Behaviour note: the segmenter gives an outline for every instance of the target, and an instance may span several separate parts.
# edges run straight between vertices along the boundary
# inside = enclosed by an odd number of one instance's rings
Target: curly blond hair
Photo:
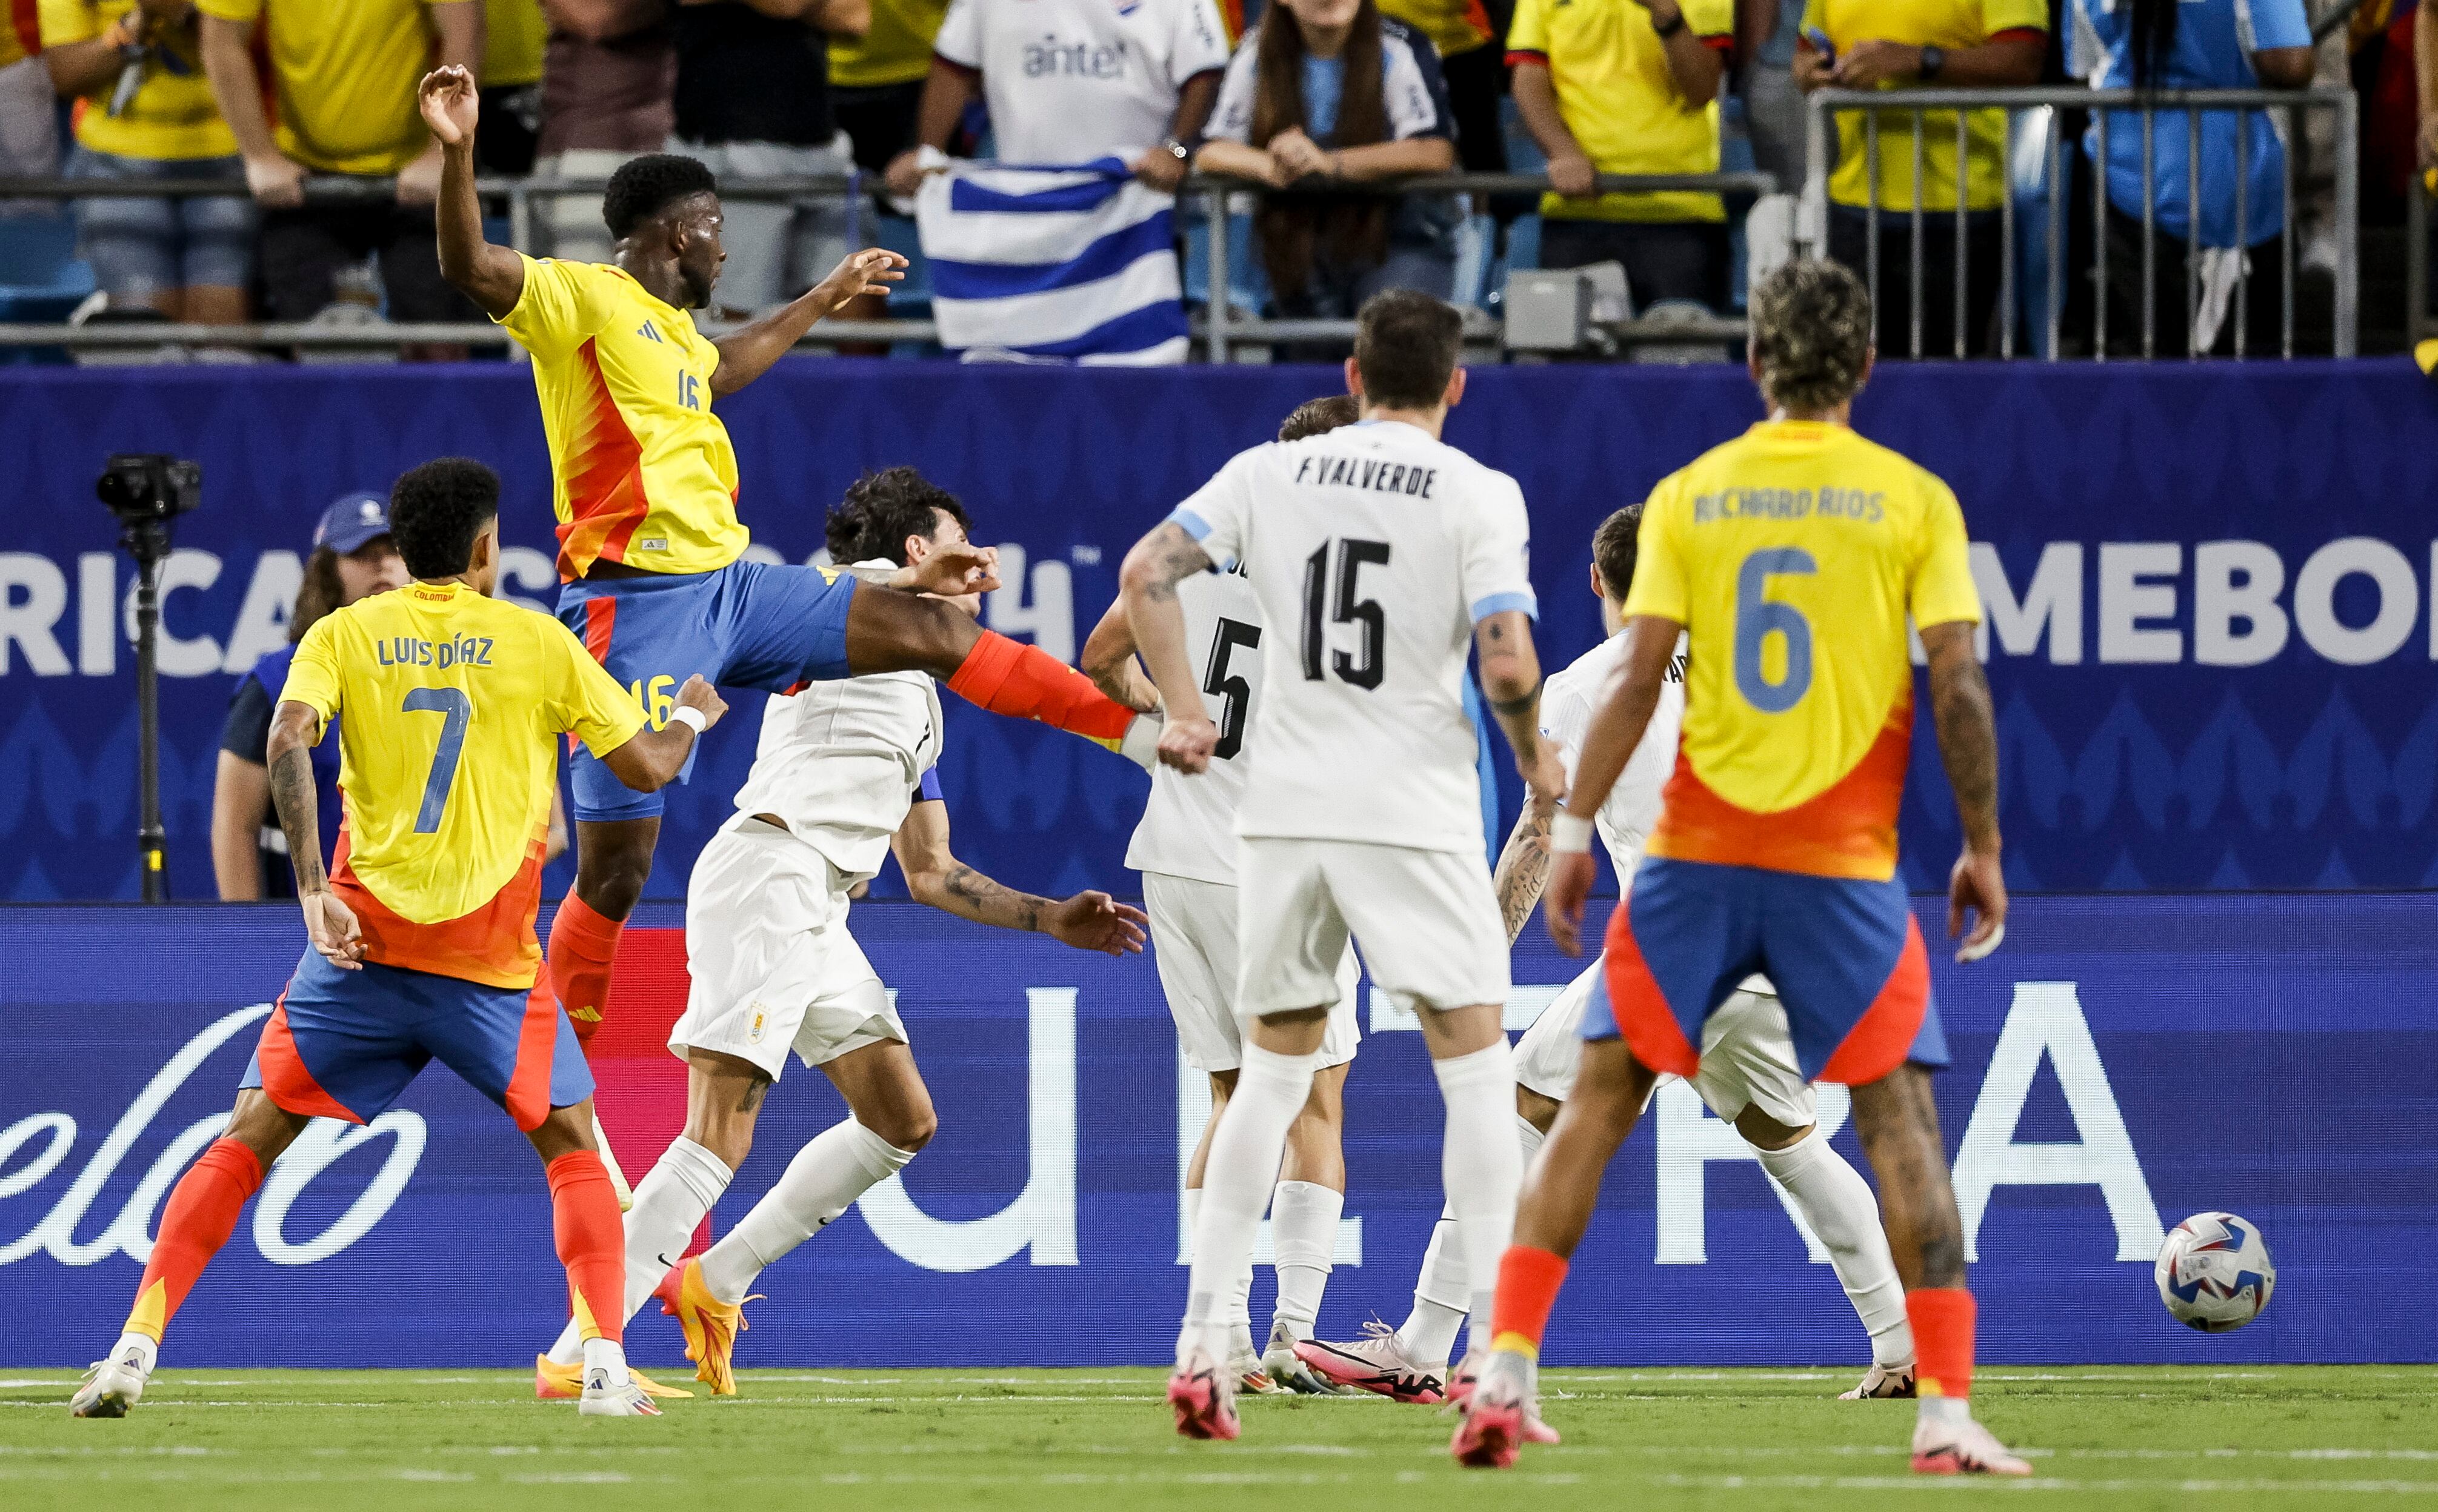
[[[1765,398],[1791,412],[1814,413],[1829,410],[1850,398],[1861,388],[1872,351],[1873,332],[1869,294],[1861,279],[1844,266],[1828,261],[1793,260],[1766,277],[1752,293],[1749,310],[1752,348]]]

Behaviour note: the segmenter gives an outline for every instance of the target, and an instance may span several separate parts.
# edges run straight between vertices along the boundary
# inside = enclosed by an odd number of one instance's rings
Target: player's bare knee
[[[528,1134],[528,1138],[545,1164],[574,1152],[595,1151],[598,1147],[593,1134],[593,1104],[588,1098],[584,1102],[552,1108],[541,1122]]]
[[[658,829],[657,821],[645,826],[623,822],[612,824],[578,823],[576,895],[590,907],[606,918],[623,921],[640,899],[651,873]]]
[[[241,1089],[221,1136],[236,1141],[253,1152],[265,1169],[292,1143],[309,1120],[280,1109],[261,1088]]]
[[[927,1095],[915,1101],[871,1111],[871,1117],[859,1110],[855,1116],[872,1133],[895,1149],[910,1153],[918,1152],[931,1142],[939,1128],[936,1111]]]
[[[1787,1149],[1800,1142],[1811,1133],[1813,1125],[1787,1126],[1770,1117],[1756,1107],[1748,1105],[1733,1121],[1740,1135],[1749,1144],[1761,1151],[1774,1152]]]
[[[1563,1106],[1561,1101],[1519,1084],[1516,1090],[1517,1116],[1544,1135],[1550,1131]]]

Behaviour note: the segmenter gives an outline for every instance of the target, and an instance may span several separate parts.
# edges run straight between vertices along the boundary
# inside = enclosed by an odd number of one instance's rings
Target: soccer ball
[[[2186,1219],[2168,1234],[2156,1260],[2155,1280],[2163,1302],[2171,1315],[2194,1329],[2210,1332],[2231,1331],[2252,1322],[2269,1304],[2277,1274],[2256,1225],[2226,1212],[2205,1212]]]

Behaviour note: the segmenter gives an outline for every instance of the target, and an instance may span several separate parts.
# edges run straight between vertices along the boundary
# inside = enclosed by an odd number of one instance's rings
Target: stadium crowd
[[[475,66],[485,93],[479,156],[486,174],[597,179],[645,150],[693,154],[728,181],[862,170],[870,194],[729,203],[722,315],[767,309],[808,287],[872,229],[915,252],[907,197],[953,155],[1069,165],[1117,155],[1145,185],[1171,191],[1193,167],[1307,193],[1268,197],[1254,215],[1250,276],[1237,301],[1283,316],[1345,316],[1370,292],[1403,287],[1477,303],[1491,291],[1483,267],[1622,265],[1635,307],[1675,300],[1730,312],[1734,198],[1707,192],[1596,193],[1595,174],[1704,174],[1749,164],[1796,188],[1805,170],[1803,96],[1822,88],[2003,87],[2072,80],[2129,87],[2354,87],[2362,99],[2363,218],[2396,224],[2417,159],[2438,160],[2438,34],[2415,50],[2415,0],[19,0],[0,36],[0,174],[121,181],[226,179],[228,197],[81,199],[68,212],[96,291],[88,308],[195,322],[475,319],[438,274],[432,214],[440,161],[414,102],[416,79],[437,63]],[[1953,114],[1880,115],[1874,166],[1858,117],[1846,123],[1828,184],[1827,250],[1840,262],[1880,270],[1882,348],[1903,348],[1918,203],[1926,347],[1952,351],[1959,265],[1970,350],[1992,351],[2008,175],[1998,110],[1978,110],[1959,132]],[[2201,336],[2228,346],[2227,299],[2244,268],[2253,303],[2280,297],[2285,135],[2264,114],[2247,117],[2239,190],[2235,115],[2216,112],[2201,127]],[[2107,264],[2111,305],[2139,297],[2146,187],[2138,115],[2112,112],[2106,141],[2067,118],[2071,269]],[[2184,114],[2160,115],[2148,192],[2163,351],[2182,351],[2188,257]],[[2299,270],[2330,275],[2336,262],[2331,119],[2316,112],[2297,147]],[[1379,194],[1378,183],[1455,169],[1546,171],[1541,199]],[[607,256],[597,198],[539,200],[535,239],[564,257]],[[2066,325],[2088,329],[2091,279],[2075,279]],[[0,284],[30,284],[18,249],[0,244]],[[306,195],[308,181],[362,180],[354,196]],[[2252,309],[2252,344],[2273,341],[2274,309]],[[2105,221],[2092,225],[2094,172],[2106,178]],[[2315,47],[2313,20],[2349,16]],[[2111,309],[2111,329],[2129,332],[2139,309]],[[16,217],[53,215],[43,202],[16,202]]]

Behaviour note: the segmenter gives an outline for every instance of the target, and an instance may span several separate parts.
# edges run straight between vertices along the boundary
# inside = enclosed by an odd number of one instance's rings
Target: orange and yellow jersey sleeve
[[[316,623],[297,649],[281,698],[309,704],[327,721],[341,713],[343,823],[332,870],[332,889],[358,914],[369,960],[502,987],[529,987],[541,959],[533,928],[557,767],[557,736],[573,731],[598,755],[613,749],[644,728],[641,711],[563,626],[546,616],[483,596],[459,584],[416,583],[361,601]]]
[[[520,302],[500,323],[529,352],[553,465],[561,577],[573,581],[602,559],[662,573],[715,571],[739,558],[751,538],[735,513],[738,469],[731,438],[710,406],[718,349],[697,330],[690,314],[660,301],[615,266],[524,257],[525,281]]]
[[[1961,513],[1952,490],[1927,470],[1840,426],[1770,421],[1705,455],[1653,490],[1640,529],[1638,564],[1624,613],[1667,618],[1686,625],[1691,645],[1679,763],[1647,851],[1653,855],[1864,880],[1888,880],[1897,866],[1897,818],[1909,752],[1913,677],[1907,618],[1924,625],[1981,619]]]

